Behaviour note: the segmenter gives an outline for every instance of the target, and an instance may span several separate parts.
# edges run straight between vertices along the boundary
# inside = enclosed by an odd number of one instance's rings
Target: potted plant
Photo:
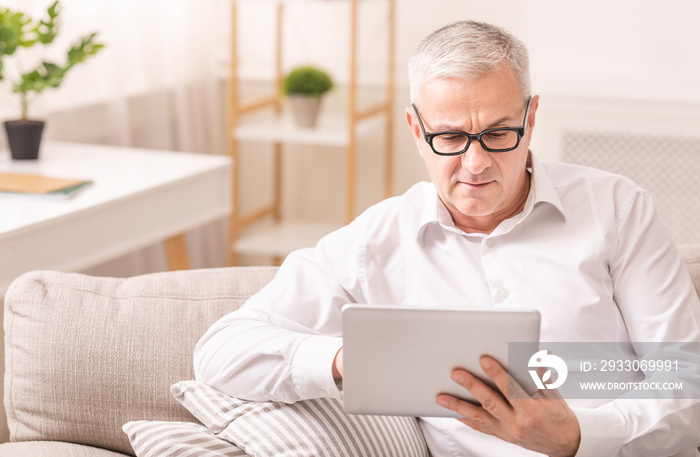
[[[59,87],[67,73],[77,64],[96,54],[104,45],[95,41],[96,33],[85,36],[73,44],[68,51],[65,63],[61,64],[46,61],[42,61],[34,69],[27,72],[17,71],[18,74],[10,76],[6,74],[7,56],[17,58],[16,54],[19,49],[51,44],[57,36],[59,29],[58,19],[59,13],[58,0],[48,7],[45,18],[35,21],[21,12],[0,7],[0,81],[7,85],[12,93],[18,95],[21,115],[19,120],[6,121],[5,126],[9,145],[13,159],[38,159],[39,146],[45,121],[29,119],[29,106],[36,96],[46,89]],[[15,62],[15,69],[19,69],[19,63]]]
[[[314,66],[306,65],[294,69],[284,77],[282,85],[283,93],[289,98],[294,118],[298,126],[303,127],[315,127],[321,102],[321,96],[333,88],[333,83],[328,73]]]

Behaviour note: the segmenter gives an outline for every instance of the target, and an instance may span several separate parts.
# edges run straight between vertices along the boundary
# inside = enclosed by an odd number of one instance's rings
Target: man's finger
[[[452,372],[452,379],[470,392],[480,404],[483,409],[496,418],[509,418],[512,414],[510,406],[505,400],[502,395],[468,372],[464,370],[457,369]]]
[[[490,434],[494,434],[493,429],[498,426],[499,421],[487,411],[478,406],[447,394],[439,394],[435,400],[439,405],[456,412],[461,417],[457,419],[464,424],[476,430]]]
[[[512,400],[523,399],[529,399],[530,397],[525,391],[508,373],[496,360],[488,356],[483,356],[480,360],[480,364],[485,373],[492,379],[505,398],[512,403]]]

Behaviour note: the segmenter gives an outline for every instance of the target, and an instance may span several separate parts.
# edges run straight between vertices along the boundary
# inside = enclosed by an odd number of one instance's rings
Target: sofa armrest
[[[12,441],[51,440],[89,445],[129,454],[133,452],[121,428],[125,422],[138,419],[189,421],[195,420],[169,396],[169,386],[176,382],[193,378],[192,355],[196,342],[214,321],[237,308],[274,276],[276,269],[272,267],[239,267],[158,273],[128,278],[101,278],[72,273],[42,271],[27,273],[13,282],[6,295],[4,321],[6,340],[5,406]]]

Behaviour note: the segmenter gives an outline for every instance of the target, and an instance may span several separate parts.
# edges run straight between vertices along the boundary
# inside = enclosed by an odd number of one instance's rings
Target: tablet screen
[[[456,417],[457,413],[441,407],[434,402],[438,393],[448,393],[469,401],[475,401],[468,391],[450,379],[454,368],[464,368],[489,384],[494,385],[479,367],[479,360],[482,355],[490,355],[508,369],[508,343],[513,342],[532,344],[532,353],[537,351],[539,338],[540,316],[536,310],[510,309],[481,309],[423,308],[351,304],[343,307],[343,388],[344,406],[347,412],[355,414],[367,414]],[[535,386],[527,371],[527,360],[511,362],[510,372],[526,390],[535,391]],[[516,370],[514,364],[523,365]]]

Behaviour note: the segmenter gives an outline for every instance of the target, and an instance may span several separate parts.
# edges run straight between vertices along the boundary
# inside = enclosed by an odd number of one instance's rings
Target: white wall
[[[664,100],[700,100],[700,53],[696,50],[700,39],[700,2],[693,0],[588,0],[584,2],[553,0],[491,0],[487,1],[437,0],[397,0],[397,67],[399,84],[406,84],[405,68],[408,57],[420,39],[437,28],[455,20],[466,19],[481,20],[498,24],[520,37],[530,48],[534,89],[539,93],[569,95]],[[345,58],[348,7],[345,2],[318,1],[302,6],[292,2],[288,8],[289,25],[285,31],[287,65],[312,60],[328,67],[342,80],[348,70]],[[266,11],[271,11],[270,2],[250,2],[242,4],[242,11],[250,11],[243,28],[244,46],[242,56],[244,76],[259,77],[269,68],[272,30]],[[365,81],[382,75],[383,10],[381,1],[366,1],[361,7],[361,64]]]
[[[533,24],[524,37],[531,49],[534,84],[543,92],[570,95],[661,100],[700,101],[700,55],[695,48],[700,41],[700,27],[696,26],[700,13],[700,3],[687,0],[672,0],[663,2],[618,0],[614,1],[595,0],[584,2],[537,1],[532,3],[541,6],[531,20]],[[540,19],[543,25],[541,31],[536,24]]]
[[[397,84],[406,85],[405,67],[408,57],[420,38],[439,27],[457,19],[483,20],[501,25],[523,39],[530,48],[534,88],[537,93],[569,96],[630,98],[634,99],[700,101],[700,53],[697,49],[700,38],[700,3],[695,0],[588,0],[584,2],[553,0],[397,0]],[[288,3],[285,30],[285,66],[306,62],[314,62],[327,67],[341,83],[346,80],[348,64],[347,58],[348,4],[343,1],[316,1]],[[241,61],[243,78],[270,78],[274,1],[241,1],[242,33]],[[363,82],[382,81],[386,64],[383,60],[385,8],[380,0],[363,0],[360,9],[360,65]],[[44,101],[46,97],[63,108],[71,102],[82,103],[109,96],[109,87],[99,80],[89,78],[90,70],[84,69],[71,74],[59,91],[48,91],[38,109],[51,110]],[[108,28],[98,11],[105,8],[97,2],[85,0],[63,0],[64,14],[60,48],[80,34],[98,27]],[[119,0],[105,0],[110,5],[110,21],[167,22],[170,16],[147,6],[118,8]],[[206,0],[220,5],[221,15],[210,26],[215,32],[211,45],[225,68],[228,51],[229,0]],[[108,29],[100,32],[114,52],[130,56],[135,65],[142,58],[138,44],[129,36],[111,34]],[[52,0],[6,0],[8,6],[21,8],[35,16]],[[122,67],[120,84],[138,90],[145,75]],[[12,103],[2,87],[0,115],[7,117]],[[184,1],[159,2],[176,8]],[[173,42],[174,49],[182,44]],[[111,14],[124,14],[121,18]]]

